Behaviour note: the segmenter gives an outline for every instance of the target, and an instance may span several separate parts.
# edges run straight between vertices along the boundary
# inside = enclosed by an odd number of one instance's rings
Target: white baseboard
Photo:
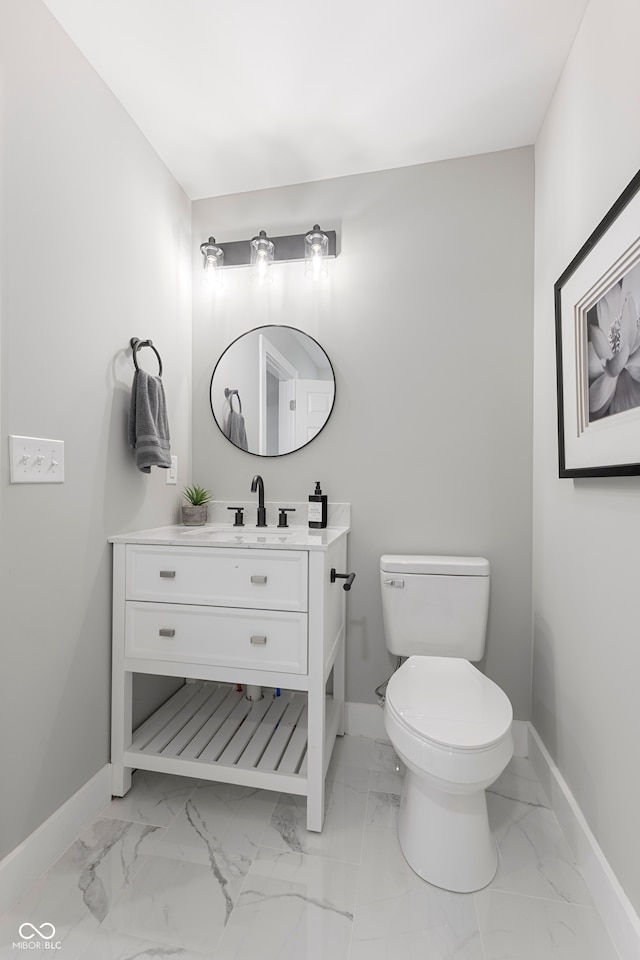
[[[346,701],[345,706],[345,731],[347,735],[370,737],[379,740],[388,740],[383,720],[383,708],[377,704],[359,703]],[[528,744],[529,722],[514,720],[512,729],[514,741],[514,755],[524,757],[528,756]]]
[[[74,840],[94,821],[111,799],[111,764],[106,764],[82,787],[59,808],[39,827],[0,862],[0,915],[4,914],[43,873],[60,857]]]
[[[640,919],[623,890],[590,829],[572,793],[533,726],[529,723],[529,756],[538,777],[547,794],[558,821],[610,936],[620,955],[621,960],[638,960],[640,956]]]

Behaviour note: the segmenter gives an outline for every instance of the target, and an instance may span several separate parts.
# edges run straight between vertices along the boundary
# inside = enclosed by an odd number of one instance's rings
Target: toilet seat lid
[[[392,675],[387,688],[387,699],[389,707],[414,735],[444,746],[469,750],[486,748],[502,739],[509,731],[513,717],[512,705],[503,690],[466,660],[451,658],[412,656]]]

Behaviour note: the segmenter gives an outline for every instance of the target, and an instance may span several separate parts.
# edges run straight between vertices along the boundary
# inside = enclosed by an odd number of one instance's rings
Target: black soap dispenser
[[[309,496],[309,528],[316,529],[326,528],[327,524],[327,496],[322,493],[320,482],[316,482],[315,493]]]

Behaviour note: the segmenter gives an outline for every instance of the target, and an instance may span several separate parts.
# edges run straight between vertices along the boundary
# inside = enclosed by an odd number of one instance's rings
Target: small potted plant
[[[208,517],[208,504],[212,498],[210,494],[206,489],[194,484],[185,488],[182,494],[186,502],[182,504],[182,522],[186,525],[204,525]]]

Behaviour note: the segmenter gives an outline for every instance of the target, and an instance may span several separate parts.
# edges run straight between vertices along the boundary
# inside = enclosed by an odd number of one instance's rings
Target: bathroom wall
[[[127,114],[38,0],[0,0],[0,416],[0,856],[13,849],[109,760],[110,610],[110,551],[107,534],[164,523],[175,517],[179,487],[166,485],[164,472],[138,473],[126,445],[126,423],[133,368],[128,345],[131,336],[152,337],[163,357],[173,446],[184,475],[189,473],[191,319],[190,203]],[[62,485],[9,485],[8,438],[10,433],[65,440],[66,478]],[[155,357],[148,351],[148,369],[155,371]]]
[[[374,703],[374,688],[390,674],[393,664],[384,647],[379,590],[379,557],[384,553],[486,554],[492,565],[492,593],[485,669],[510,695],[518,718],[529,718],[531,637],[532,288],[533,278],[533,149],[524,149],[195,202],[193,206],[194,293],[193,330],[193,481],[208,486],[219,500],[249,499],[252,475],[262,473],[267,498],[283,505],[306,498],[319,479],[329,499],[353,504],[349,567],[358,574],[348,601],[347,696],[350,701]],[[228,343],[244,331],[264,323],[291,324],[316,337],[328,353],[336,374],[336,404],[329,424],[308,447],[282,458],[262,458],[237,451],[218,431],[208,406],[211,370]],[[315,223],[338,232],[340,255],[330,265],[330,280],[318,286],[305,279],[302,264],[275,264],[275,282],[269,289],[252,286],[246,268],[227,269],[221,295],[202,290],[199,244],[212,234],[221,242],[249,238],[263,228],[272,236],[303,232]]]
[[[640,674],[640,645],[638,641],[638,540],[640,536],[640,478],[558,480],[553,285],[640,166],[640,90],[637,65],[640,10],[636,0],[591,0],[536,146],[535,337],[534,370],[534,609],[533,722],[573,793],[601,847],[636,910],[640,912],[640,833],[638,827],[640,768],[638,761],[638,678]]]

